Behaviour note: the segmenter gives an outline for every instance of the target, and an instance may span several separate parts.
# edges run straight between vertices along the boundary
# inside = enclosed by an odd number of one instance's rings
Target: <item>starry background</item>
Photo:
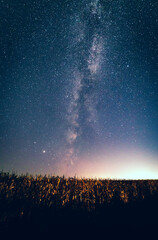
[[[0,0],[0,170],[15,171],[19,173],[46,174],[56,174],[70,176],[98,177],[137,178],[158,178],[158,71],[158,3],[154,0],[131,0],[72,0]]]

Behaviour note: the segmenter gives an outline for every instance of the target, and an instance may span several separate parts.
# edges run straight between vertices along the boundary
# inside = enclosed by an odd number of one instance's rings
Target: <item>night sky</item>
[[[28,0],[0,0],[0,169],[6,171],[14,171],[18,173],[45,174],[85,177],[122,178],[158,178],[158,58],[158,2],[153,0]]]

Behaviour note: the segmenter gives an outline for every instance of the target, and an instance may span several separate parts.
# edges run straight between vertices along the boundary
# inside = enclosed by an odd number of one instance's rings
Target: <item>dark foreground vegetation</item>
[[[129,229],[134,232],[136,229],[149,230],[153,230],[158,228],[158,180],[109,180],[83,179],[71,178],[67,179],[59,177],[48,177],[23,175],[19,176],[2,172],[0,174],[0,234],[7,236],[15,236],[19,234],[27,235],[31,234],[42,234],[51,236],[55,233],[59,235],[63,231],[69,233],[75,230],[79,233],[84,229],[93,233],[93,230],[98,229],[110,230],[108,229],[124,229],[123,234]]]

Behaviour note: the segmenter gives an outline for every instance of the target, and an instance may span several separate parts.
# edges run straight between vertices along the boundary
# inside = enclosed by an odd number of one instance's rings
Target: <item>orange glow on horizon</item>
[[[135,151],[128,150],[124,151],[113,151],[113,153],[109,152],[103,153],[99,156],[88,157],[80,159],[70,168],[66,168],[62,164],[60,170],[60,175],[64,175],[67,177],[71,176],[72,177],[76,176],[79,178],[90,178],[113,179],[134,179],[132,180],[139,179],[158,179],[158,164],[157,157],[144,151]]]

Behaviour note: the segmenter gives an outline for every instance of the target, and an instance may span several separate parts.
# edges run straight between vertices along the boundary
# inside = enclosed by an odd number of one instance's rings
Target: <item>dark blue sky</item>
[[[156,1],[152,0],[147,1],[143,0],[89,0],[85,1],[69,0],[40,0],[36,1],[10,0],[0,0],[0,134],[0,169],[21,172],[60,174],[71,175],[115,177],[125,177],[121,174],[123,168],[127,173],[133,163],[138,177],[153,177],[158,176],[158,82],[158,5]],[[145,176],[139,169],[145,169]],[[137,163],[141,166],[137,170]],[[156,172],[152,174],[154,168]]]

